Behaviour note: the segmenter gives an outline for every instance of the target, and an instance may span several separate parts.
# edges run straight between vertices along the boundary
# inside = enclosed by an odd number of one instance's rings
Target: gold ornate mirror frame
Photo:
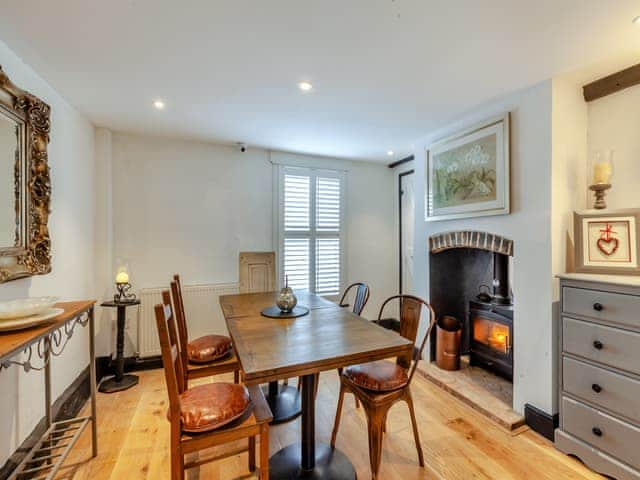
[[[28,276],[45,274],[51,272],[51,245],[48,224],[50,205],[51,187],[47,148],[49,142],[50,122],[50,107],[38,98],[13,84],[0,66],[0,111],[8,117],[15,120],[20,126],[18,149],[16,156],[15,179],[16,213],[20,219],[19,231],[24,237],[16,247],[0,247],[0,283]]]

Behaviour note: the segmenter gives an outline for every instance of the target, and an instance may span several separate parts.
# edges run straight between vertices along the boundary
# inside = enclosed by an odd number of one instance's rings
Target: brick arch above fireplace
[[[513,241],[502,236],[486,232],[463,230],[465,231],[444,232],[430,236],[428,241],[429,245],[429,251],[432,253],[438,253],[447,250],[458,248],[472,248],[513,256]]]

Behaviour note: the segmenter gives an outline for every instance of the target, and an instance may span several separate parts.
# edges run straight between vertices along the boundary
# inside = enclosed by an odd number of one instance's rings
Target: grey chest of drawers
[[[640,277],[630,277],[577,274],[561,275],[561,316],[559,350],[559,389],[560,423],[555,435],[555,446],[563,452],[577,456],[593,470],[620,480],[640,480]]]

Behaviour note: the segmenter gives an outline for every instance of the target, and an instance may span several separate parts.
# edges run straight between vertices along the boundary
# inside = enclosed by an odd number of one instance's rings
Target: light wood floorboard
[[[488,479],[531,479],[540,480],[603,479],[574,459],[555,450],[550,442],[530,430],[514,436],[420,376],[415,376],[412,388],[426,464],[425,469],[419,468],[407,410],[404,404],[395,405],[390,412],[384,444],[380,478],[387,480],[441,479],[451,480]],[[169,479],[169,424],[166,419],[167,397],[162,370],[139,372],[140,384],[127,391],[114,394],[98,394],[99,456],[90,461],[90,430],[86,430],[67,463],[75,463],[65,469],[56,477],[76,480]],[[353,398],[347,395],[337,445],[354,463],[360,480],[370,479],[366,422],[362,409],[355,410]],[[317,402],[316,435],[319,440],[328,444],[335,413],[338,388],[337,373],[327,372],[322,375]],[[188,479],[223,480],[249,478],[245,453],[189,471]],[[300,419],[285,425],[272,427],[270,449],[272,453],[299,439]],[[221,376],[219,380],[231,381],[231,377]]]

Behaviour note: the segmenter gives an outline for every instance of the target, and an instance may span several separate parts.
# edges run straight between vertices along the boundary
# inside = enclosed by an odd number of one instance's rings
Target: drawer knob
[[[593,304],[593,309],[599,312],[603,310],[604,306],[600,303],[597,302]]]
[[[596,436],[600,437],[604,434],[603,433],[601,429],[597,427],[593,427],[592,429],[592,433]]]
[[[593,347],[598,350],[601,350],[603,347],[603,343],[597,340],[593,342]]]
[[[592,390],[597,393],[600,393],[602,391],[602,387],[599,385],[594,383],[593,385],[592,383]]]

